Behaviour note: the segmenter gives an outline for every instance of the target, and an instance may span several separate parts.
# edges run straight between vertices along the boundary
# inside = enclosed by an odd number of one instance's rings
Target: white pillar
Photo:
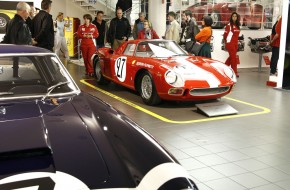
[[[166,28],[166,0],[149,0],[148,3],[149,3],[148,8],[149,20],[152,24],[154,29],[160,38],[163,36],[164,36]],[[163,2],[165,3],[162,3]]]
[[[280,40],[280,47],[279,58],[277,66],[278,70],[278,74],[277,87],[280,88],[282,87],[283,79],[284,64],[285,58],[286,41],[286,37],[288,30],[287,32],[287,27],[289,16],[289,9],[288,11],[289,5],[289,1],[286,1],[284,0],[282,6],[282,24]],[[289,33],[288,34],[289,36]]]

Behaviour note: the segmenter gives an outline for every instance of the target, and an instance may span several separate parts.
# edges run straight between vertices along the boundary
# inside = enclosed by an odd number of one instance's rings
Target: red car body
[[[230,68],[215,60],[203,57],[189,55],[179,46],[175,42],[167,40],[134,40],[123,43],[115,52],[109,48],[100,48],[92,58],[94,65],[97,82],[103,84],[112,81],[118,84],[139,92],[143,100],[146,104],[153,105],[157,104],[162,100],[190,101],[199,100],[216,99],[226,95],[231,91],[236,79],[234,74]]]
[[[201,24],[201,19],[202,21],[204,15],[209,15],[213,18],[213,22],[214,22],[212,26],[214,28],[221,28],[225,26],[225,25],[229,23],[232,12],[237,12],[240,16],[240,20],[241,24],[246,26],[251,29],[257,29],[261,28],[262,21],[265,21],[265,16],[261,16],[263,15],[263,6],[259,4],[255,3],[243,2],[228,2],[226,3],[218,3],[214,4],[208,3],[196,4],[189,7],[187,9],[192,11],[193,15],[197,21],[200,26]]]

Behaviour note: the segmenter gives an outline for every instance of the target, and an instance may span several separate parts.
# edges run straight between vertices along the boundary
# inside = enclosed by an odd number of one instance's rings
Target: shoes
[[[93,73],[89,73],[88,76],[93,77],[95,77],[95,74]]]

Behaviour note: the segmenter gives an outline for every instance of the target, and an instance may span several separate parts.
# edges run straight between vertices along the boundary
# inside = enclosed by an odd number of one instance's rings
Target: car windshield
[[[59,84],[65,83],[67,85],[60,85],[53,89],[48,95],[58,96],[66,94],[70,94],[75,93],[79,90],[71,78],[58,58],[51,54],[43,54],[41,55],[22,55],[4,56],[0,57],[0,100],[4,98],[17,98],[25,96],[25,97],[29,96],[33,97],[37,96],[41,97],[46,95],[50,91],[52,86]]]
[[[139,43],[136,50],[135,55],[135,56],[140,57],[149,57],[162,58],[166,58],[176,56],[186,56],[187,54],[184,50],[173,41],[165,41],[167,40],[161,41],[157,41],[153,40],[151,41],[144,41]]]

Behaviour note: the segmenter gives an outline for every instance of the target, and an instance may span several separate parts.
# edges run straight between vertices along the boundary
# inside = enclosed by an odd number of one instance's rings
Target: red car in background
[[[201,3],[195,4],[187,8],[187,9],[192,11],[194,16],[200,26],[204,15],[210,15],[213,19],[213,23],[212,27],[215,28],[222,28],[229,22],[232,12],[237,12],[240,16],[240,21],[243,26],[246,26],[251,29],[257,29],[261,28],[262,23],[264,16],[262,16],[263,14],[263,6],[257,3],[243,2],[236,2],[218,3],[214,4],[210,3],[205,3]]]
[[[114,51],[108,47],[101,48],[92,56],[97,84],[107,84],[111,81],[117,84],[121,85],[138,92],[146,105],[158,105],[162,100],[185,101],[191,101],[208,100],[220,98],[230,93],[236,82],[236,76],[232,69],[227,66],[223,63],[209,58],[191,55],[186,52],[178,45],[174,41],[157,39],[159,40],[130,40],[122,44],[119,48]]]

